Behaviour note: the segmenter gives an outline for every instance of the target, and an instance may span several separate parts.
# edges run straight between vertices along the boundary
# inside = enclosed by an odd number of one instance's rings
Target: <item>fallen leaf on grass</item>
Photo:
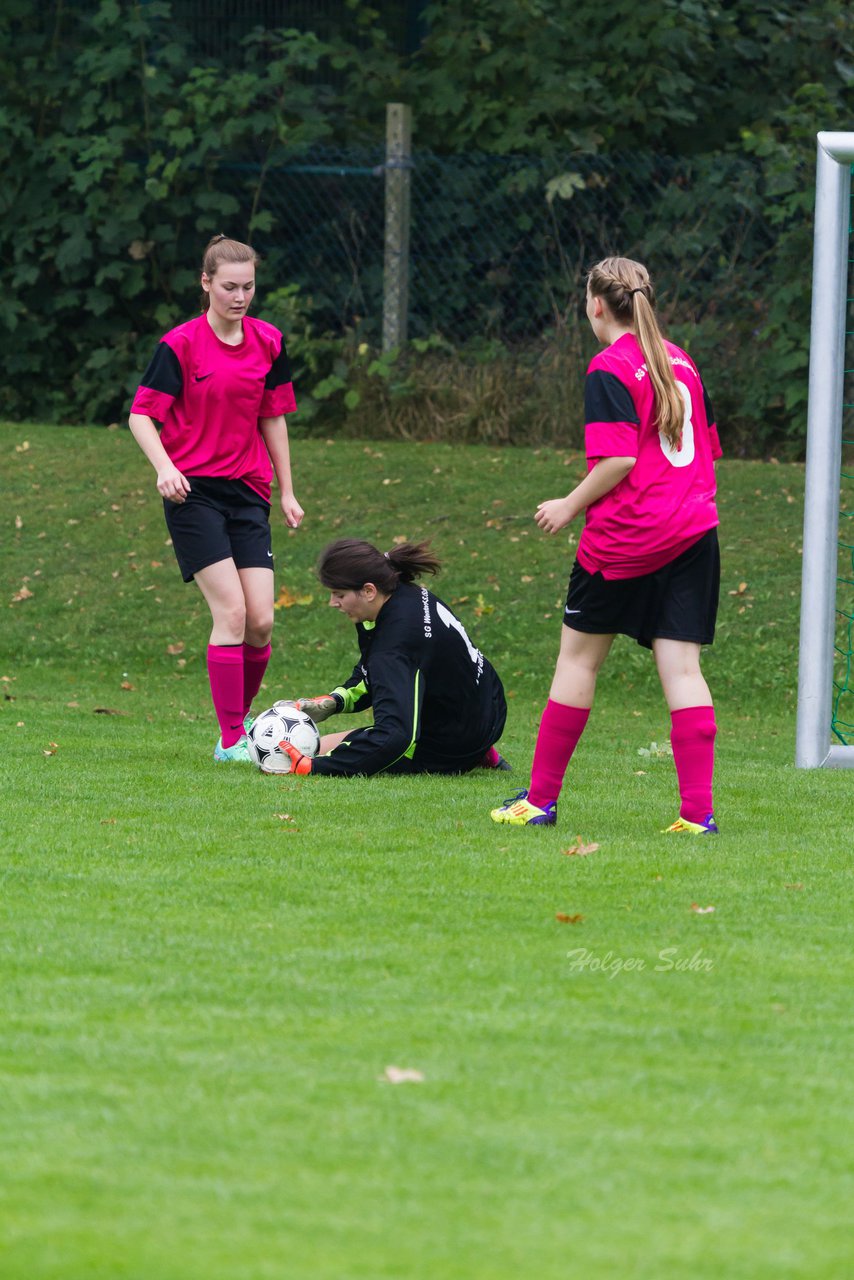
[[[24,601],[33,597],[33,592],[25,586],[23,586],[12,596],[11,603],[15,603]]]
[[[274,604],[274,609],[290,608],[296,605],[307,605],[313,603],[313,597],[311,594],[301,595],[296,595],[289,591],[286,586],[282,586],[277,599]]]
[[[585,917],[581,914],[567,914],[559,911],[555,916],[557,922],[569,924],[578,924],[584,921]]]
[[[22,529],[23,525],[23,521],[20,515],[16,515],[14,523],[17,530]]]
[[[110,715],[124,716],[128,714],[127,712],[115,709],[100,707],[93,708],[93,714]]]
[[[424,1082],[425,1078],[421,1072],[415,1069],[400,1068],[394,1065],[390,1065],[385,1068],[384,1073],[376,1078],[381,1082],[394,1084],[407,1083],[419,1083]]]
[[[50,742],[48,748],[43,750],[43,756],[48,757],[55,755],[58,749],[58,744],[54,742]]]
[[[129,691],[135,691],[135,686],[129,681],[122,681],[120,686],[122,690]]]
[[[570,846],[562,851],[565,856],[575,856],[584,857],[598,850],[600,846],[597,842],[583,843],[581,836],[576,836],[576,843]]]
[[[114,825],[118,821],[114,818],[107,818],[100,820],[100,825]]]
[[[715,909],[714,905],[710,905],[703,907],[694,901],[691,905],[692,912],[699,914],[704,914],[713,913]]]
[[[286,813],[278,813],[273,816],[282,821],[293,822],[294,818],[290,814]]]
[[[177,642],[167,646],[167,653],[171,656],[176,656],[182,653],[185,648],[185,642]]]
[[[796,882],[794,883],[788,883],[784,885],[784,889],[791,890],[800,891],[804,889],[804,884],[801,882]]]

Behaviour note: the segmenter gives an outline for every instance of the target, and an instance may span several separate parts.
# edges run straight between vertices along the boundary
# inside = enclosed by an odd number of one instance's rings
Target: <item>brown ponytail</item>
[[[367,541],[352,539],[340,539],[328,545],[321,554],[317,567],[317,575],[322,585],[331,590],[359,590],[370,581],[385,595],[391,595],[400,582],[408,583],[426,573],[436,574],[442,565],[429,546],[429,542],[399,544],[384,554]]]
[[[642,351],[652,386],[658,427],[671,446],[678,448],[681,444],[682,429],[685,413],[685,403],[678,389],[671,362],[665,347],[655,312],[655,294],[648,270],[640,263],[627,258],[614,257],[604,259],[590,270],[587,282],[590,293],[603,299],[616,320],[631,327]]]

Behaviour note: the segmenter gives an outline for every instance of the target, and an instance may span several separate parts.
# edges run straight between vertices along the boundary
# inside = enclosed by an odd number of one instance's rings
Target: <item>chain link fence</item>
[[[493,339],[511,346],[560,331],[576,315],[587,267],[610,252],[646,260],[654,274],[664,322],[691,323],[719,310],[728,298],[760,281],[762,264],[774,247],[771,230],[753,210],[757,173],[749,159],[718,160],[711,184],[703,160],[678,163],[652,155],[570,158],[560,168],[526,156],[464,155],[442,156],[418,149],[409,157],[388,159],[383,148],[311,151],[283,168],[232,167],[219,175],[217,186],[232,195],[235,224],[247,225],[252,214],[263,218],[252,239],[273,266],[276,284],[297,283],[318,325],[334,333],[357,327],[369,342],[382,342],[384,309],[404,305],[403,331],[418,339],[437,334],[457,345]],[[390,215],[386,206],[390,165],[406,178],[405,270],[395,269],[388,236]],[[394,289],[407,291],[407,298],[395,300]]]

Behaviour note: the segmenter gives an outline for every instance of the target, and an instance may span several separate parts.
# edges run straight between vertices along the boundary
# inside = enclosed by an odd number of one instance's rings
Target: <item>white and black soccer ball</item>
[[[302,755],[313,757],[319,752],[320,737],[316,724],[306,713],[300,710],[292,702],[280,701],[256,717],[247,734],[248,751],[253,761],[262,772],[269,774],[284,774],[291,771],[292,763],[287,753],[282,751],[279,744],[283,741],[291,743]]]

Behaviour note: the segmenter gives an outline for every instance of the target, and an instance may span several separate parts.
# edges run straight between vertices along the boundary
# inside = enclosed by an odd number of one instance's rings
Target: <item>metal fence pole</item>
[[[387,104],[386,130],[384,282],[383,329],[383,352],[398,348],[406,342],[408,313],[411,153],[411,109],[407,104]]]

